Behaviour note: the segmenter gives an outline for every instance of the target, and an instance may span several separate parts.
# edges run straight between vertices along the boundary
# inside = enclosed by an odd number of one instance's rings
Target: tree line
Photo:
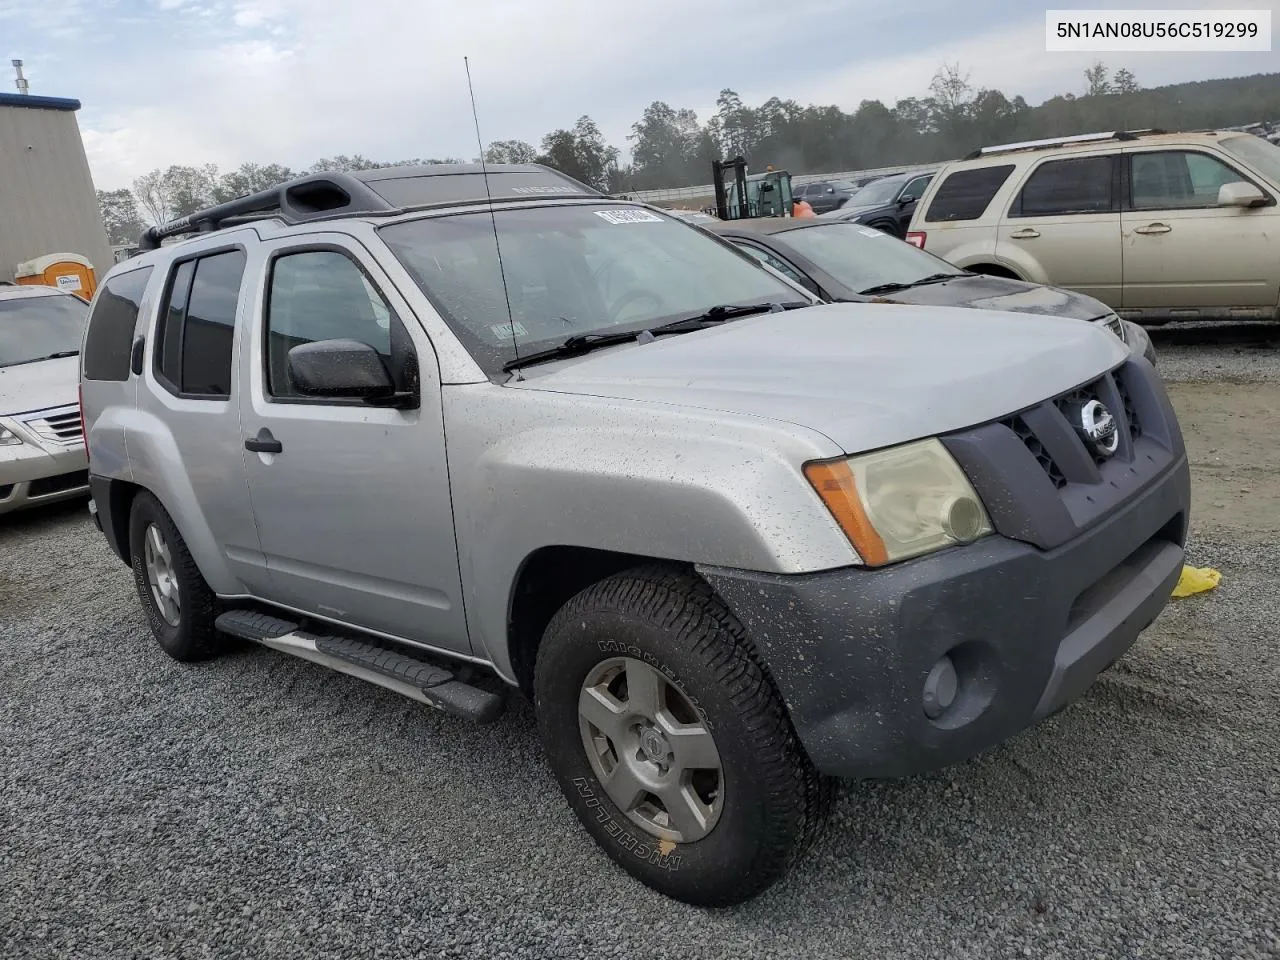
[[[865,100],[850,114],[833,105],[808,105],[773,97],[756,106],[747,105],[733,89],[721,90],[714,114],[703,123],[694,111],[655,101],[645,109],[627,137],[630,161],[621,163],[622,150],[608,143],[589,115],[544,136],[537,147],[520,139],[491,142],[484,152],[488,163],[542,162],[608,193],[709,183],[712,159],[744,155],[754,170],[769,164],[798,173],[820,173],[943,161],[960,156],[981,145],[1103,130],[1143,128],[1195,129],[1280,119],[1280,73],[1142,89],[1132,72],[1096,62],[1085,71],[1081,91],[1063,93],[1033,107],[1021,96],[1009,97],[997,89],[975,88],[959,65],[945,64],[932,76],[928,97],[899,99],[891,108],[878,100]],[[103,218],[113,244],[133,243],[148,222],[162,222],[312,172],[355,170],[415,163],[464,162],[459,157],[419,158],[390,162],[343,155],[320,160],[301,171],[277,164],[247,163],[232,171],[220,172],[215,165],[169,167],[142,175],[128,188],[98,192]]]

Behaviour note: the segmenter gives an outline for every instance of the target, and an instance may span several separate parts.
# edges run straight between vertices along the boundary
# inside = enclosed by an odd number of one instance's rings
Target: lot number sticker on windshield
[[[663,222],[661,217],[648,211],[637,209],[620,209],[618,210],[607,210],[595,211],[596,215],[613,224],[619,224],[643,222]]]

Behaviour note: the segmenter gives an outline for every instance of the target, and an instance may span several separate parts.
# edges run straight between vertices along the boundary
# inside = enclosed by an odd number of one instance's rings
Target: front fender
[[[822,435],[782,422],[661,405],[482,385],[447,386],[443,391],[460,565],[474,652],[489,659],[504,677],[513,678],[507,645],[509,601],[519,571],[531,553],[548,546],[582,547],[658,559],[775,573],[796,573],[847,566],[860,561],[852,545],[809,486],[800,469],[805,461],[842,455],[837,445]]]

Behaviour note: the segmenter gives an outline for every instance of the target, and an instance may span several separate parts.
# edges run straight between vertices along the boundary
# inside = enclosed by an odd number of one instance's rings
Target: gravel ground
[[[529,711],[520,703],[496,725],[477,728],[293,658],[251,648],[206,665],[184,666],[165,659],[145,629],[129,579],[77,504],[0,522],[0,958],[323,957],[721,957],[1280,958],[1280,655],[1277,644],[1280,509],[1245,531],[1197,519],[1190,558],[1223,570],[1218,591],[1172,604],[1129,655],[1076,705],[986,756],[932,777],[846,786],[825,840],[788,880],[746,907],[710,913],[666,901],[630,880],[598,851],[573,820],[543,763]],[[1156,333],[1171,381],[1280,380],[1276,348],[1188,345]],[[1173,393],[1178,404],[1230,403],[1236,386],[1223,382],[1221,392]],[[1273,435],[1250,462],[1280,475]],[[1199,491],[1201,445],[1212,441],[1189,432]]]

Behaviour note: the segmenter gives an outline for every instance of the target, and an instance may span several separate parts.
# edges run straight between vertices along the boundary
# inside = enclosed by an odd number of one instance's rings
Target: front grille
[[[1052,457],[1046,450],[1041,442],[1020,416],[1016,416],[1004,422],[1015,433],[1037,460],[1054,485],[1060,489],[1067,485],[1067,479]]]
[[[1142,425],[1124,376],[1118,376],[1116,380],[1116,385],[1123,404],[1125,418],[1129,426],[1130,434],[1135,441],[1143,436]]]
[[[28,496],[35,498],[88,486],[88,470],[82,470],[31,481],[28,490]]]
[[[74,404],[66,406],[30,413],[18,418],[42,440],[47,443],[64,447],[72,447],[82,443],[83,439],[79,405]]]
[[[1134,403],[1125,385],[1125,378],[1130,371],[1125,367],[1002,421],[1023,443],[1056,488],[1060,490],[1072,483],[1099,483],[1098,473],[1113,461],[1127,462],[1132,459],[1133,444],[1141,435]],[[1121,436],[1119,449],[1110,456],[1091,449],[1077,429],[1077,415],[1082,405],[1097,399],[1112,413]],[[1095,470],[1088,468],[1090,460]]]

